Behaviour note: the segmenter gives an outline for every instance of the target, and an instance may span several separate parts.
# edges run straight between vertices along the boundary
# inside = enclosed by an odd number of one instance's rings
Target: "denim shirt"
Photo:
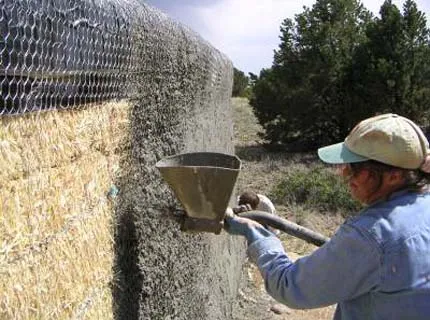
[[[367,319],[430,319],[430,193],[421,194],[404,191],[393,195],[387,201],[375,203],[361,211],[359,215],[346,221],[329,241],[311,254],[300,259],[293,263],[286,254],[280,241],[274,236],[266,237],[262,236],[248,246],[248,254],[253,262],[257,264],[265,282],[266,289],[274,298],[290,307],[303,309],[327,306],[338,303],[334,319]]]

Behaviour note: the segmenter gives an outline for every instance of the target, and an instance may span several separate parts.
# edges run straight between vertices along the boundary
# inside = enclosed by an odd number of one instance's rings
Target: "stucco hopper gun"
[[[241,162],[239,158],[233,155],[209,152],[196,152],[179,154],[162,159],[156,163],[156,167],[169,185],[181,203],[185,211],[185,215],[181,219],[181,230],[191,232],[208,232],[219,234],[223,228],[225,213],[230,201],[241,166]],[[287,233],[311,243],[320,246],[329,240],[325,236],[281,218],[261,211],[246,211],[238,214]]]

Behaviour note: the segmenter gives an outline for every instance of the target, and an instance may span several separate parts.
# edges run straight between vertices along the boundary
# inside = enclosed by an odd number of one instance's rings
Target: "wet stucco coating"
[[[146,13],[135,23],[136,46],[140,46],[138,51],[144,53],[142,69],[130,87],[133,92],[132,105],[130,113],[129,141],[124,141],[124,154],[116,183],[119,193],[116,200],[114,234],[115,248],[114,281],[112,285],[115,319],[231,319],[232,303],[237,293],[245,247],[244,242],[223,232],[219,235],[181,233],[178,222],[171,218],[180,205],[156,168],[155,163],[166,156],[187,152],[207,151],[234,154],[233,127],[230,101],[233,73],[231,61],[194,33],[151,8],[145,7]]]

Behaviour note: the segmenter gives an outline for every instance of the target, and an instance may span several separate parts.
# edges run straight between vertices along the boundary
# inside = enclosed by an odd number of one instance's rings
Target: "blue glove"
[[[248,245],[259,239],[265,237],[274,236],[274,234],[265,228],[260,224],[250,219],[239,217],[233,214],[231,208],[228,208],[226,212],[226,216],[224,220],[224,225],[225,229],[229,234],[234,235],[238,235],[245,236],[248,241]]]

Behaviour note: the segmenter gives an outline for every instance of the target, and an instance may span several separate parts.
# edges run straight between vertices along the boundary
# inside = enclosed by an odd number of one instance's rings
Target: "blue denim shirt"
[[[393,195],[389,200],[376,203],[366,208],[357,216],[346,221],[329,241],[311,254],[300,259],[293,263],[286,254],[280,241],[274,236],[262,236],[248,246],[248,253],[251,260],[257,264],[265,281],[266,290],[277,300],[293,308],[316,308],[338,303],[334,319],[364,319],[368,320],[375,319],[430,319],[430,193],[421,194],[404,191]]]

